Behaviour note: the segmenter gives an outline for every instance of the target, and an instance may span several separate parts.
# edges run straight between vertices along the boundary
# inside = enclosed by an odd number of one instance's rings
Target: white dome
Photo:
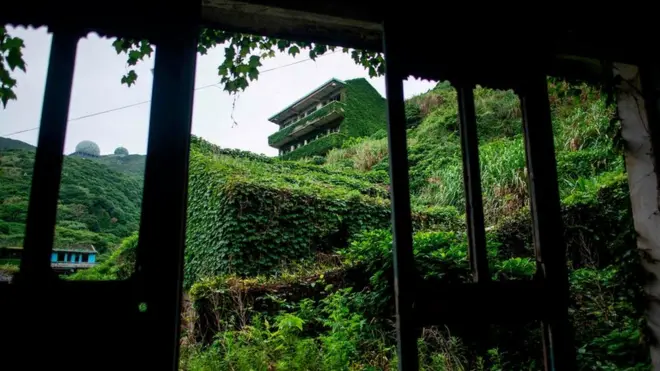
[[[99,146],[95,143],[94,142],[85,140],[85,141],[80,142],[76,147],[75,152],[91,156],[100,156],[100,150]]]

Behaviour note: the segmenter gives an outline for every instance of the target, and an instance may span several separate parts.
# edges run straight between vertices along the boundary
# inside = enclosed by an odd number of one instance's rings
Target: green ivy
[[[185,272],[186,286],[203,277],[231,273],[242,275],[274,272],[286,262],[310,256],[316,252],[329,251],[346,245],[349,238],[362,230],[388,227],[390,223],[389,192],[385,186],[313,165],[305,165],[279,160],[267,163],[221,155],[211,156],[193,146],[191,153],[189,184],[188,231]],[[413,216],[414,225],[421,228],[461,223],[454,209],[438,208],[416,211]]]
[[[346,104],[345,117],[340,126],[340,132],[348,137],[362,137],[371,135],[380,130],[387,128],[387,111],[386,101],[373,87],[365,78],[358,78],[346,81],[345,104]]]
[[[0,101],[5,108],[9,100],[17,100],[17,97],[14,90],[17,85],[17,81],[9,74],[18,68],[26,73],[26,64],[23,55],[23,50],[25,45],[22,39],[17,37],[13,37],[7,33],[5,26],[0,27]]]
[[[92,243],[101,252],[137,230],[139,225],[142,183],[142,176],[135,176],[114,171],[94,160],[65,155],[63,165],[57,214],[56,245],[61,246]],[[3,202],[0,206],[0,222],[9,223],[14,227],[4,230],[0,229],[0,246],[21,246],[24,229],[19,226],[25,223],[35,155],[34,151],[23,149],[0,149],[0,196]]]
[[[335,103],[340,104],[344,112],[344,117],[340,125],[340,131],[326,136],[294,150],[283,155],[282,159],[295,160],[315,156],[323,156],[333,148],[341,148],[345,140],[350,140],[350,138],[365,137],[387,129],[386,110],[386,101],[365,78],[359,78],[345,81],[344,101]],[[292,125],[269,136],[269,144],[275,143],[288,135],[297,127],[310,121],[306,118],[297,125]],[[320,111],[323,116],[328,112],[325,107],[308,117],[314,117]]]
[[[309,115],[304,117],[292,124],[276,132],[268,137],[268,143],[271,145],[279,142],[291,134],[296,128],[301,128],[315,120],[325,116],[334,112],[344,112],[345,104],[337,101],[333,101],[325,106]]]
[[[332,133],[325,136],[281,156],[282,159],[289,160],[295,160],[315,156],[323,156],[332,149],[340,147],[346,138],[345,134],[339,133]]]
[[[138,234],[136,233],[122,241],[121,245],[111,253],[109,257],[92,268],[86,270],[82,270],[70,276],[69,279],[74,280],[124,280],[129,278],[135,271],[135,265],[138,242]]]

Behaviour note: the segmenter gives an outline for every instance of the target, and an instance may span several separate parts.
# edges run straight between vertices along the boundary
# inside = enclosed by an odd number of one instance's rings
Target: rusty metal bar
[[[23,253],[20,272],[16,279],[19,282],[28,281],[41,283],[55,276],[50,269],[50,256],[53,245],[64,149],[69,107],[79,33],[60,29],[53,33],[41,118],[38,141],[35,158],[29,202]]]
[[[460,131],[463,167],[463,180],[465,192],[466,217],[469,245],[469,260],[474,282],[489,282],[490,278],[486,245],[483,204],[480,171],[477,124],[476,120],[473,89],[473,85],[458,85],[457,90],[458,103],[460,122]]]
[[[149,349],[154,354],[144,354],[142,361],[151,369],[177,369],[180,308],[186,216],[189,150],[197,47],[197,28],[192,26],[179,27],[177,34],[168,34],[156,42],[156,51],[144,190],[135,279],[139,290],[134,309],[137,313],[139,306],[144,316],[144,331],[150,339]]]
[[[401,58],[404,53],[401,42],[397,33],[388,31],[396,31],[390,28],[389,23],[385,22],[384,29],[384,45],[386,69],[386,91],[388,110],[388,139],[391,193],[393,245],[394,289],[396,308],[396,315],[398,350],[398,370],[413,371],[419,370],[417,346],[417,330],[413,316],[417,273],[416,274],[413,252],[410,198],[404,101],[402,66]]]
[[[528,172],[528,178],[533,226],[533,237],[537,262],[537,276],[543,280],[548,298],[547,318],[542,322],[545,370],[574,370],[576,366],[571,325],[568,317],[569,297],[568,271],[566,264],[566,246],[563,240],[563,226],[561,215],[551,117],[548,98],[546,75],[540,74],[528,76],[522,84],[519,92],[523,117],[524,138]]]

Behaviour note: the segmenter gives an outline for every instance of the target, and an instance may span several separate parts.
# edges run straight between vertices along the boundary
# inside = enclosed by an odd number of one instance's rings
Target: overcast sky
[[[317,59],[278,68],[308,58],[304,53],[296,58],[281,54],[264,62],[260,70],[276,69],[265,72],[238,97],[233,115],[237,125],[233,123],[231,116],[234,97],[216,86],[195,90],[192,133],[222,147],[239,149],[276,156],[277,151],[267,145],[267,137],[279,128],[266,119],[332,77],[346,80],[364,76],[384,97],[384,78],[370,78],[363,68],[356,65],[348,55],[338,52]],[[76,144],[83,140],[92,140],[100,146],[102,154],[112,153],[117,146],[124,146],[132,153],[146,153],[150,105],[148,103],[80,119],[75,118],[151,100],[153,58],[140,63],[137,67],[139,77],[136,85],[129,88],[120,84],[120,78],[127,70],[125,55],[116,55],[111,41],[92,34],[79,42],[74,78],[65,153],[73,152]],[[43,29],[8,28],[9,34],[25,39],[24,55],[27,65],[27,73],[18,72],[14,74],[18,80],[17,101],[10,101],[4,111],[0,106],[0,136],[5,136],[36,145],[38,129],[12,135],[7,134],[39,127],[51,36]],[[218,47],[197,59],[196,88],[219,82],[217,67],[223,60],[224,48]],[[433,86],[433,82],[410,79],[404,85],[406,97],[427,91]]]

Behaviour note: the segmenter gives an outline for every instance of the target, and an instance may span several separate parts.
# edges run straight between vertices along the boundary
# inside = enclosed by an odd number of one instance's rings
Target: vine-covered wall
[[[346,246],[348,238],[365,229],[388,228],[390,224],[389,194],[386,185],[372,182],[368,177],[344,172],[334,172],[319,167],[275,159],[264,161],[224,155],[207,144],[193,143],[190,161],[188,217],[185,280],[187,286],[203,277],[225,274],[252,275],[272,273],[281,268],[286,262],[312,256],[316,252],[325,252]],[[442,210],[430,209],[414,213],[414,224],[420,228],[445,223],[460,223],[458,215]]]
[[[345,102],[345,118],[341,125],[340,132],[348,137],[363,137],[372,135],[379,130],[387,128],[386,101],[365,78],[358,78],[346,81]]]
[[[280,141],[285,138],[293,132],[295,128],[306,125],[311,122],[335,111],[343,112],[345,105],[340,102],[334,101],[321,108],[309,115],[299,120],[293,124],[286,127],[274,133],[268,137],[269,144],[271,145]]]
[[[341,133],[332,133],[324,136],[292,151],[286,153],[281,156],[282,159],[289,160],[294,160],[307,157],[319,156],[323,156],[332,149],[341,147],[342,144],[347,137]]]
[[[343,95],[342,106],[344,110],[344,118],[341,124],[339,133],[321,138],[285,154],[281,158],[292,160],[308,157],[325,155],[330,149],[339,148],[345,139],[351,137],[361,137],[368,136],[382,129],[386,129],[386,101],[365,78],[358,78],[345,81],[346,87]],[[270,136],[268,142],[272,142],[271,138],[282,138],[278,132]]]

